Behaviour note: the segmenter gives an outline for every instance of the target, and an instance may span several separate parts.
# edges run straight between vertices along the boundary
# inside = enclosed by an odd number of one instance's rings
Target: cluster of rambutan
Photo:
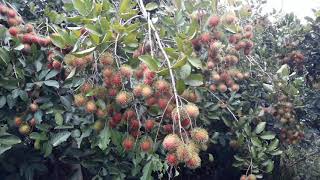
[[[243,30],[229,36],[229,43],[227,46],[223,45],[222,37],[224,33],[222,31],[220,27],[221,24],[226,25],[235,25],[237,18],[231,14],[223,16],[221,19],[219,16],[211,16],[208,21],[209,32],[205,32],[198,37],[192,40],[192,44],[195,50],[201,52],[204,48],[208,53],[207,70],[213,70],[209,80],[211,84],[209,88],[214,92],[218,90],[223,93],[229,89],[233,92],[237,92],[240,87],[236,82],[244,79],[249,77],[249,73],[242,73],[233,67],[238,64],[239,60],[239,51],[242,50],[245,55],[248,55],[253,47],[253,44],[251,40],[253,37],[252,26],[250,25],[245,26]]]
[[[298,70],[296,71],[302,71],[304,66],[304,55],[299,51],[293,51],[290,53],[282,59],[282,63],[284,64],[288,64],[291,68],[294,68]]]
[[[63,61],[68,65],[72,67],[76,67],[78,69],[83,69],[87,67],[92,63],[94,59],[93,54],[89,54],[85,56],[81,57],[77,57],[71,54],[67,54],[66,56],[65,54]],[[50,58],[48,56],[48,61],[51,62],[49,59]],[[52,57],[55,57],[53,56],[50,57],[52,60]]]
[[[218,72],[214,71],[212,72],[211,79],[212,83],[209,87],[210,90],[214,92],[218,91],[217,90],[222,93],[225,93],[228,89],[229,88],[231,92],[236,92],[240,89],[240,85],[236,83],[248,78],[250,77],[249,73],[242,73],[238,70],[234,69],[229,69],[231,70],[222,70]]]
[[[276,105],[273,110],[273,116],[280,121],[283,126],[280,131],[280,139],[284,142],[288,143],[289,144],[295,144],[297,143],[304,138],[304,134],[300,126],[296,120],[296,116],[293,104],[289,101],[288,97],[282,94],[278,97],[278,101],[279,101]]]
[[[14,124],[19,128],[18,130],[20,134],[25,135],[30,134],[28,133],[32,132],[32,128],[36,125],[36,119],[33,117],[27,121],[25,120],[23,120],[23,116],[16,116],[14,119]],[[28,110],[29,111],[32,113],[34,113],[38,111],[39,107],[37,103],[35,102],[34,102],[30,104]]]
[[[1,16],[5,16],[7,18],[7,22],[9,27],[8,31],[11,36],[17,38],[22,42],[24,46],[22,50],[24,52],[23,53],[27,54],[31,52],[31,44],[37,44],[43,47],[47,47],[51,43],[51,39],[48,37],[41,37],[34,32],[34,27],[30,24],[22,25],[23,21],[21,17],[19,16],[15,10],[3,4],[0,4],[0,14]]]
[[[169,166],[176,166],[180,163],[185,163],[186,166],[191,169],[195,169],[201,166],[201,159],[199,155],[200,150],[206,150],[207,148],[206,142],[207,143],[209,139],[208,133],[205,129],[201,128],[195,128],[190,131],[191,139],[189,139],[189,137],[182,135],[181,138],[176,134],[168,134],[164,139],[162,145],[164,149],[169,152],[168,153],[166,159],[167,162]]]

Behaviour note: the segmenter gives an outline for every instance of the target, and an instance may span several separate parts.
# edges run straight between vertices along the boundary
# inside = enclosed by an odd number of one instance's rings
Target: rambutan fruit
[[[246,175],[242,175],[240,178],[240,180],[247,180],[247,176]]]
[[[36,124],[36,120],[37,119],[33,118],[30,120],[29,121],[30,126],[34,127]]]
[[[196,39],[191,40],[192,45],[195,50],[198,51],[201,49],[201,45],[200,41],[202,41],[198,38],[194,38]]]
[[[201,166],[201,158],[200,158],[198,153],[192,153],[191,158],[186,162],[186,166],[191,169],[195,169]]]
[[[236,17],[233,15],[230,14],[226,16],[224,20],[225,20],[226,23],[230,25],[231,24],[232,24],[236,21]]]
[[[239,72],[237,73],[236,74],[236,78],[240,80],[243,80],[244,78],[244,77],[243,73]]]
[[[199,144],[198,144],[191,140],[191,142],[190,140],[187,144],[187,147],[190,151],[191,152],[199,153],[200,152],[200,148]]]
[[[8,31],[9,31],[10,35],[16,37],[19,32],[19,29],[16,27],[10,27]]]
[[[131,94],[125,91],[120,91],[117,95],[115,101],[116,99],[117,104],[121,105],[122,106],[128,105],[128,102],[129,104],[132,100],[132,95],[129,95]]]
[[[190,150],[187,146],[186,144],[181,144],[177,147],[176,152],[177,158],[179,161],[186,162],[190,159],[192,154]]]
[[[248,32],[248,31],[252,31],[253,29],[252,25],[246,25],[244,28],[244,30]]]
[[[253,37],[253,33],[251,32],[245,32],[244,37],[248,39],[252,39]]]
[[[134,87],[133,90],[133,94],[137,97],[141,96],[142,94],[143,85],[138,85]]]
[[[150,71],[150,70],[146,68],[144,71],[144,77],[147,79],[151,79],[155,78],[156,73],[152,71]]]
[[[135,138],[139,138],[137,137],[141,136],[141,131],[138,130],[134,130],[129,133]]]
[[[209,18],[208,25],[211,27],[215,27],[219,24],[220,20],[221,19],[217,16],[213,16]]]
[[[28,34],[24,34],[22,38],[22,42],[25,43],[32,43],[32,41],[33,35],[29,33]]]
[[[14,118],[15,125],[18,127],[22,124],[22,118],[17,116],[17,117]]]
[[[217,88],[215,84],[211,84],[209,87],[210,90],[214,92],[215,92]]]
[[[130,121],[130,125],[131,129],[135,130],[139,129],[140,125],[140,123],[137,119],[133,119]]]
[[[160,108],[160,109],[164,110],[166,107],[168,103],[168,99],[166,98],[159,98],[158,101],[158,105]]]
[[[251,49],[253,46],[254,45],[252,41],[249,40],[245,42],[245,48],[247,49]]]
[[[169,83],[165,80],[157,80],[155,83],[155,87],[157,91],[158,89],[158,91],[163,93],[164,92],[168,92],[170,88],[170,87]]]
[[[20,126],[19,129],[18,128],[20,134],[25,135],[29,134],[31,132],[31,128],[28,124],[24,124]]]
[[[122,74],[119,73],[115,74],[112,78],[112,83],[116,86],[118,87],[122,85],[122,80],[121,75]]]
[[[168,155],[167,153],[166,160],[167,164],[170,166],[176,166],[178,164],[178,160],[176,155],[173,153],[169,153]]]
[[[38,110],[38,106],[37,103],[33,102],[35,103],[30,104],[29,107],[32,112],[36,112]]]
[[[173,131],[173,125],[171,124],[165,124],[167,125],[163,125],[163,129],[166,134],[172,133]]]
[[[187,127],[191,124],[191,120],[189,118],[185,118],[185,119],[181,121],[181,126],[183,127]]]
[[[7,16],[10,18],[15,18],[17,14],[15,11],[15,10],[12,9],[8,9],[7,12]]]
[[[130,67],[132,66],[127,65],[123,65],[120,67],[120,71],[121,75],[123,75],[125,77],[130,78],[132,76],[133,72],[132,68]]]
[[[146,138],[143,140],[142,141],[140,144],[140,147],[143,152],[149,152],[152,148],[153,144],[153,140],[152,142],[151,138]]]
[[[134,138],[131,136],[126,137],[123,141],[122,144],[122,145],[125,151],[129,151],[133,149],[134,145]]]
[[[202,128],[194,128],[191,132],[191,137],[195,142],[200,143],[205,143],[209,140],[209,136],[207,130],[206,130]]]
[[[25,54],[30,54],[31,52],[31,46],[28,44],[23,44],[24,48],[23,46],[22,52]]]
[[[108,126],[111,128],[116,128],[117,124],[117,123],[112,120],[108,121]]]
[[[105,110],[101,109],[98,109],[96,112],[97,117],[102,118],[106,116],[108,112],[106,111],[108,110],[103,109]]]
[[[55,60],[52,62],[52,64],[53,68],[57,70],[60,70],[61,68],[61,63],[59,61]]]
[[[89,100],[86,104],[86,111],[89,113],[94,113],[97,109],[97,107],[94,101],[92,99],[90,102]]]
[[[96,132],[100,132],[104,127],[105,125],[104,121],[100,120],[99,120],[95,121],[95,123],[93,124],[93,128]]]
[[[137,70],[135,73],[136,79],[138,80],[142,79],[144,74],[143,70]]]
[[[26,24],[24,27],[26,32],[28,33],[32,32],[34,28],[32,24]]]
[[[201,42],[204,43],[209,43],[210,42],[212,38],[209,32],[206,32],[202,34],[200,38],[201,38]]]
[[[212,61],[209,61],[207,64],[207,68],[209,69],[213,69],[215,65]]]
[[[199,109],[195,104],[189,103],[186,105],[185,104],[185,109],[186,113],[190,116],[189,117],[193,118],[197,118],[200,112],[199,113]]]
[[[114,61],[113,58],[112,54],[108,52],[104,52],[100,57],[100,63],[104,65],[112,65]]]
[[[148,85],[144,85],[142,88],[141,95],[142,93],[142,96],[146,98],[151,96],[153,93],[153,92],[152,88]]]
[[[92,85],[89,83],[88,82],[84,83],[81,87],[81,92],[85,94],[92,90]]]
[[[119,124],[121,122],[122,118],[122,114],[119,112],[118,112],[114,114],[112,118],[113,121],[117,124]]]
[[[7,13],[8,9],[8,7],[2,4],[0,4],[0,14],[5,15]]]
[[[105,68],[103,71],[103,76],[106,77],[110,78],[113,74],[113,70],[110,68]]]
[[[237,92],[239,90],[240,86],[238,84],[234,84],[231,86],[231,90],[234,92]]]
[[[257,179],[255,175],[254,174],[250,174],[247,178],[249,180],[256,180]]]
[[[82,106],[86,104],[86,100],[85,96],[84,96],[81,94],[78,94],[74,95],[74,104],[77,106]]]
[[[148,97],[145,101],[147,106],[151,106],[157,103],[157,99],[156,98],[151,96],[152,97]]]
[[[220,81],[221,79],[220,75],[216,72],[213,72],[212,75],[212,79],[215,81]]]
[[[219,84],[218,88],[220,92],[224,93],[225,92],[226,92],[228,88],[227,87],[226,85],[222,83],[223,84]]]
[[[146,120],[144,124],[146,132],[147,131],[148,132],[152,131],[153,128],[155,123],[153,119],[150,119]]]
[[[19,25],[19,21],[15,18],[8,18],[7,23],[8,21],[9,26],[15,26]]]
[[[175,134],[170,134],[166,136],[163,141],[162,145],[164,149],[168,151],[172,151],[176,150],[176,149],[181,143],[181,141],[179,137]]]

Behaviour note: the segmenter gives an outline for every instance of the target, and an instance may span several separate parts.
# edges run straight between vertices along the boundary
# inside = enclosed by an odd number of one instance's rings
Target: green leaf
[[[0,108],[4,107],[4,106],[6,103],[6,97],[5,96],[1,96],[0,101]]]
[[[93,8],[93,2],[95,1],[89,0],[72,0],[73,5],[76,10],[83,16],[86,16],[90,14]]]
[[[48,138],[45,134],[41,134],[37,132],[33,132],[28,136],[32,139],[39,140],[48,140]]]
[[[267,173],[273,172],[272,171],[274,167],[274,161],[268,161],[267,167],[266,170]]]
[[[266,122],[261,122],[256,126],[255,131],[256,134],[260,134],[263,130],[264,132],[264,130],[266,126]]]
[[[13,135],[7,133],[5,134],[0,136],[0,145],[6,145],[11,146],[17,144],[21,142],[20,138],[17,137]]]
[[[287,81],[289,78],[290,69],[288,65],[287,64],[283,64],[285,65],[282,65],[280,69],[276,72],[279,78],[280,78]]]
[[[75,75],[76,71],[77,68],[75,67],[71,70],[70,74],[66,77],[66,80],[71,78]]]
[[[67,131],[63,131],[56,134],[53,134],[52,136],[51,143],[53,147],[57,146],[64,142],[70,137],[71,133],[72,132]]]
[[[51,78],[56,76],[56,75],[60,72],[56,70],[52,70],[46,75],[45,80],[47,80]]]
[[[57,112],[56,114],[55,112],[55,120],[56,124],[60,126],[63,125],[63,119],[64,121],[62,114]]]
[[[274,150],[278,147],[279,143],[279,140],[278,139],[274,139],[269,145],[267,150],[269,151],[273,151]]]
[[[262,147],[262,144],[260,140],[256,137],[253,137],[252,136],[251,141],[253,145],[258,147]]]
[[[152,179],[151,175],[153,167],[153,164],[151,160],[144,166],[144,167],[142,171],[143,172],[143,176],[139,179],[142,180],[150,180]]]
[[[64,38],[59,34],[55,33],[51,35],[50,38],[51,39],[53,44],[58,47],[62,49],[65,49],[66,48],[66,44],[67,44]]]
[[[152,2],[148,3],[145,7],[145,8],[147,11],[151,11],[157,9],[158,8],[158,4],[154,2]]]
[[[178,94],[182,94],[184,91],[186,87],[184,81],[182,80],[178,80],[176,84],[176,89],[177,87]]]
[[[110,139],[111,135],[110,130],[108,126],[104,126],[106,127],[100,132],[99,137],[100,138],[98,144],[98,145],[101,150],[105,150],[107,149],[110,142]]]
[[[185,78],[189,77],[189,76],[191,73],[191,67],[189,63],[186,63],[185,65],[180,68],[178,72],[181,78],[181,79],[185,79]]]
[[[12,148],[12,146],[4,145],[0,145],[0,155],[4,153],[6,151]]]
[[[187,78],[185,79],[185,83],[186,85],[195,86],[199,86],[203,85],[203,76],[200,74],[192,74]]]
[[[275,151],[271,153],[270,154],[274,156],[280,155],[284,152],[280,150],[276,150],[278,151]]]
[[[188,60],[190,63],[192,65],[196,68],[198,69],[202,69],[202,63],[200,59],[195,57],[189,57]]]
[[[44,81],[44,84],[48,86],[59,88],[59,83],[57,81],[53,80],[46,80],[48,81]]]
[[[3,48],[0,48],[0,64],[4,66],[4,65],[7,66],[10,61],[9,53]]]
[[[92,47],[90,48],[79,52],[73,53],[74,55],[83,56],[87,55],[94,51],[96,48],[97,47]]]
[[[151,71],[156,71],[158,68],[158,64],[157,60],[153,59],[150,55],[141,55],[143,56],[139,56],[139,60],[140,60],[146,64]]]
[[[269,132],[265,132],[259,136],[261,137],[259,138],[266,140],[270,140],[274,139],[276,135],[272,132],[268,131]]]

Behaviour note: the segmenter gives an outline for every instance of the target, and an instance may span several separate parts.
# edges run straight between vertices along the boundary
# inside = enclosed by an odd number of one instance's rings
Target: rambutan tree
[[[297,118],[293,103],[300,97],[301,77],[291,74],[295,67],[303,67],[304,56],[298,52],[291,52],[289,59],[295,62],[282,65],[278,64],[270,68],[266,66],[268,59],[262,55],[260,47],[255,47],[255,41],[260,42],[256,26],[253,22],[252,15],[257,9],[245,4],[220,5],[215,1],[190,1],[152,2],[123,0],[115,2],[101,0],[74,0],[55,11],[46,9],[42,22],[28,23],[10,3],[4,2],[0,5],[1,20],[0,41],[2,46],[0,50],[1,76],[0,84],[1,146],[1,153],[5,160],[16,152],[32,165],[27,165],[23,163],[13,162],[14,166],[22,169],[19,174],[15,171],[6,170],[3,176],[10,177],[21,176],[31,179],[44,178],[53,168],[54,172],[50,177],[55,180],[64,174],[69,177],[101,179],[105,178],[120,179],[135,177],[142,179],[160,178],[171,179],[183,172],[200,170],[207,167],[220,167],[213,159],[222,157],[223,149],[232,149],[233,165],[242,171],[241,179],[255,179],[272,172],[275,160],[282,152],[278,144],[297,143],[304,137]],[[218,147],[219,151],[211,154],[210,150]]]

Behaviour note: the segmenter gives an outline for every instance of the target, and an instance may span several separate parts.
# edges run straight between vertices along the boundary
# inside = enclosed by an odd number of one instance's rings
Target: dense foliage
[[[274,23],[259,15],[263,2],[255,1],[253,6],[235,0],[225,4],[207,0],[197,1],[148,2],[142,1],[74,0],[70,2],[35,0],[31,2],[4,2],[0,4],[0,72],[0,155],[0,178],[5,179],[162,179],[180,178],[245,179],[291,177],[310,179],[320,177],[315,167],[311,174],[305,174],[302,168],[308,168],[320,161],[316,158],[300,167],[300,155],[307,152],[306,158],[317,156],[319,143],[309,143],[319,137],[319,111],[320,107],[319,86],[319,19],[308,18],[309,24],[303,27],[293,15],[287,15]],[[294,166],[294,170],[286,171]]]

